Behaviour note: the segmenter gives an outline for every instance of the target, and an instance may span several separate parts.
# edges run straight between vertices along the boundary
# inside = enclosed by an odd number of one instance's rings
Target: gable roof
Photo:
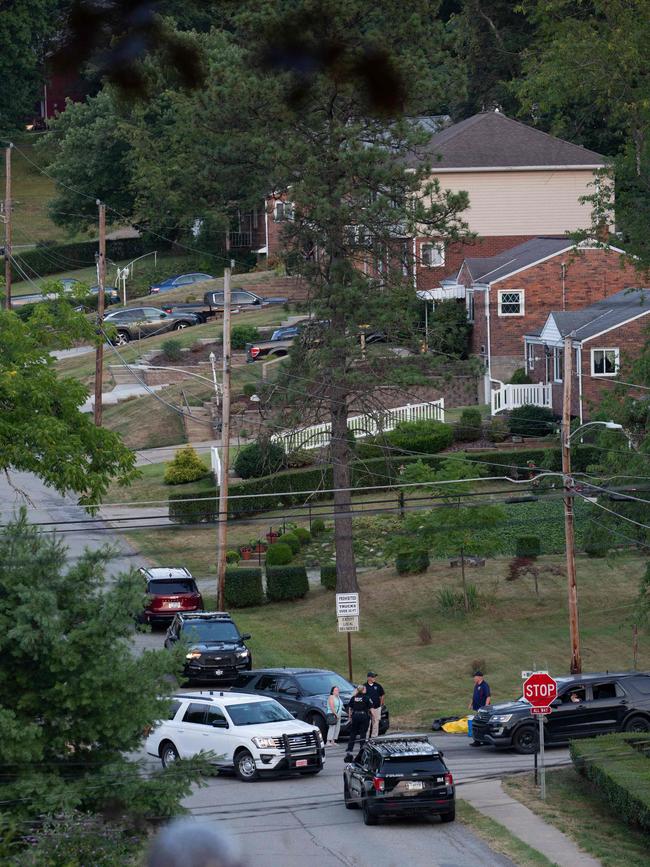
[[[555,137],[508,117],[500,112],[482,112],[434,133],[423,151],[432,159],[434,170],[473,168],[493,169],[497,168],[552,167],[558,168],[603,166],[606,161],[603,155]],[[409,161],[410,166],[420,162],[420,157],[415,155]]]
[[[575,241],[567,237],[547,237],[541,236],[529,240],[492,257],[465,258],[462,267],[466,267],[474,283],[492,283],[528,267],[538,262],[575,247]]]
[[[620,326],[631,320],[650,313],[650,290],[646,289],[623,290],[578,311],[557,311],[551,312],[540,335],[542,339],[549,339],[559,333],[560,338],[573,334],[576,341],[583,342]]]

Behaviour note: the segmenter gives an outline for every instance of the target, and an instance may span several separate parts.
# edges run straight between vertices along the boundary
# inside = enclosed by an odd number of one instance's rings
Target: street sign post
[[[338,618],[338,632],[354,632],[359,631],[359,616],[342,616]]]
[[[538,716],[539,726],[539,732],[538,737],[539,745],[541,780],[541,798],[545,801],[546,793],[544,751],[544,717],[553,711],[550,706],[557,696],[557,683],[547,672],[533,672],[525,680],[523,686],[523,698],[531,704],[531,713]]]
[[[352,663],[351,632],[355,631],[359,631],[359,593],[336,593],[336,612],[338,620],[338,632],[347,632],[348,669],[349,680],[353,682]]]

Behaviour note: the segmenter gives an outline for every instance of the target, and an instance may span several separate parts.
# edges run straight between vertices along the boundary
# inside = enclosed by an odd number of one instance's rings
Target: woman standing
[[[327,746],[335,746],[340,732],[343,703],[339,696],[340,691],[338,686],[332,686],[328,700],[328,721],[330,721],[332,716],[336,717],[336,722],[329,725],[327,736]]]

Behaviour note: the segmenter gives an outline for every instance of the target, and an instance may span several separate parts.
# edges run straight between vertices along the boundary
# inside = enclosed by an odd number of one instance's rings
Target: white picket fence
[[[508,411],[529,404],[545,407],[552,408],[552,385],[541,383],[535,384],[505,384],[497,380],[493,380],[499,387],[491,391],[491,416],[503,411]]]
[[[398,423],[405,421],[432,420],[444,422],[444,398],[435,401],[417,404],[409,404],[405,406],[384,410],[374,415],[361,415],[347,418],[347,427],[357,439],[375,435],[382,431],[386,432],[394,429]],[[331,434],[331,423],[325,423],[272,435],[271,441],[281,445],[287,453],[299,449],[315,449],[329,445]]]

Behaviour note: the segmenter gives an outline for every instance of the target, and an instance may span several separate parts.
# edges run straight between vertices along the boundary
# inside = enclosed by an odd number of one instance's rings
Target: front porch
[[[536,384],[506,384],[498,380],[491,380],[492,388],[490,395],[491,415],[494,416],[500,412],[509,411],[525,405],[532,405],[550,408],[553,406],[552,384],[540,382]]]

